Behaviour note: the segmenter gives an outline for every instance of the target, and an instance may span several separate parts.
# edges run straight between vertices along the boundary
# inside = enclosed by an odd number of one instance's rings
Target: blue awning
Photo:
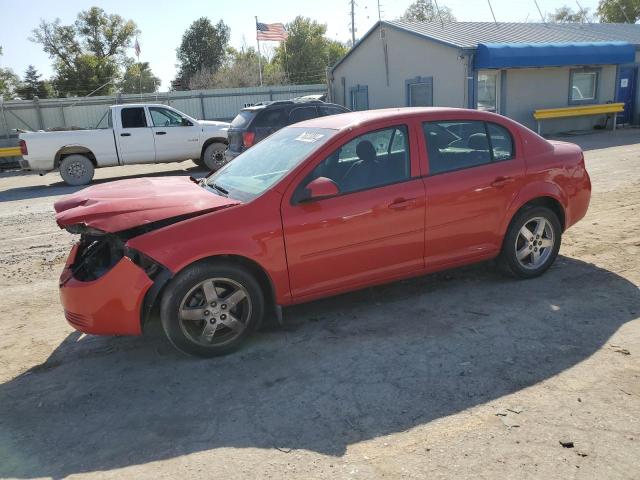
[[[633,63],[635,59],[635,47],[627,42],[582,42],[580,43],[487,43],[478,45],[475,58],[475,69],[515,68],[563,66],[574,65],[596,65]]]

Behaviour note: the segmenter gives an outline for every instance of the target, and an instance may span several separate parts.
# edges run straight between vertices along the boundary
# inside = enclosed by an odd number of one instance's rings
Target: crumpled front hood
[[[220,196],[200,186],[188,177],[159,177],[115,181],[86,188],[63,198],[55,203],[56,221],[61,228],[78,224],[111,233],[117,232],[178,216],[200,214],[236,205],[242,202]]]

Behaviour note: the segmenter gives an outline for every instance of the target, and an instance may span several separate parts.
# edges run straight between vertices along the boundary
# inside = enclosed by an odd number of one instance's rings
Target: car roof
[[[320,100],[310,99],[300,99],[298,100],[283,100],[269,101],[259,104],[254,105],[247,107],[242,108],[241,111],[245,111],[254,112],[266,109],[272,109],[280,107],[303,106],[313,105],[330,106],[342,106],[332,103],[324,102]]]
[[[340,130],[352,128],[356,126],[365,126],[383,120],[405,120],[412,117],[431,117],[446,116],[458,114],[464,114],[464,118],[474,118],[486,120],[493,118],[496,114],[475,110],[459,108],[443,107],[403,107],[399,108],[378,109],[351,112],[316,118],[300,122],[294,125],[295,127],[316,128],[324,128]]]

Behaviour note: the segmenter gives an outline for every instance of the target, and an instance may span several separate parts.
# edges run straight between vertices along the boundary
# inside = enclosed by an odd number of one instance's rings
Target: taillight
[[[243,146],[247,148],[252,146],[254,142],[255,138],[255,133],[253,132],[244,132],[242,136],[243,138]]]
[[[20,152],[21,150],[21,155],[24,156],[28,155],[28,151],[26,142],[24,140],[20,140],[19,142]]]

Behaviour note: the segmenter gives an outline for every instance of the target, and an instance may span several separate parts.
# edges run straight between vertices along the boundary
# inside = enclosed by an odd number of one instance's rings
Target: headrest
[[[356,148],[356,152],[358,156],[361,160],[368,161],[372,161],[376,159],[376,151],[373,145],[370,141],[366,140],[361,140],[358,144]]]
[[[482,133],[475,133],[470,136],[468,140],[468,148],[475,150],[488,150],[489,148],[486,134]]]

